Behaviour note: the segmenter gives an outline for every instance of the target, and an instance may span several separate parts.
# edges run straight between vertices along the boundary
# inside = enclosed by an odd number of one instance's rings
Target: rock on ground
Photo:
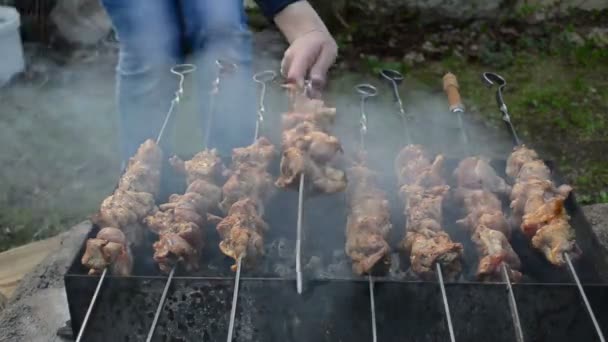
[[[61,242],[60,247],[30,273],[25,276],[9,301],[7,307],[0,314],[0,342],[17,342],[26,341],[37,342],[62,341],[56,334],[58,328],[62,327],[69,318],[68,310],[63,277],[91,227],[91,222],[85,221],[60,235]]]
[[[596,204],[592,205],[584,206],[583,209],[586,217],[591,225],[594,232],[597,236],[600,243],[604,249],[604,252],[608,253],[608,204]]]

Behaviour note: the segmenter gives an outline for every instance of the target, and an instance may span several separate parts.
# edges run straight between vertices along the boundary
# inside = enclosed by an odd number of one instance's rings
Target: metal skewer
[[[403,103],[400,96],[398,87],[404,79],[403,75],[399,72],[395,70],[389,69],[383,69],[380,73],[381,77],[388,81],[391,85],[394,97],[398,112],[397,113],[402,121],[403,129],[405,137],[407,144],[411,144],[411,135],[407,123],[410,119],[404,110]]]
[[[448,301],[443,278],[441,266],[439,263],[436,263],[436,269],[444,306],[450,337],[451,342],[455,342],[455,337]]]
[[[518,311],[517,305],[509,275],[509,269],[506,263],[502,262],[501,265],[502,275],[503,281],[506,284],[509,297],[509,304],[514,326],[516,337],[516,342],[524,342],[524,336]]]
[[[259,137],[259,133],[260,127],[264,120],[265,109],[265,105],[266,83],[274,80],[277,75],[275,71],[271,70],[267,70],[254,74],[253,79],[254,81],[260,84],[261,89],[260,93],[259,104],[257,115],[254,138],[254,142]]]
[[[212,83],[212,88],[210,92],[206,122],[204,135],[203,139],[203,147],[207,148],[210,136],[212,124],[213,124],[213,117],[215,113],[216,98],[219,93],[220,89],[221,77],[226,74],[234,72],[237,68],[237,65],[235,63],[222,59],[216,60],[217,72],[216,77]]]
[[[493,85],[499,85],[496,94],[496,99],[499,109],[502,114],[502,119],[510,132],[513,139],[513,143],[517,146],[521,145],[521,142],[515,129],[511,121],[507,106],[504,100],[503,95],[503,90],[507,84],[506,80],[501,76],[497,74],[489,72],[484,72],[482,75],[482,81],[486,83],[490,87]]]
[[[305,176],[303,171],[300,176],[299,184],[298,197],[298,211],[297,220],[296,253],[296,285],[298,294],[302,294],[302,289],[303,285],[302,282],[301,259],[301,247],[302,225],[303,199],[304,189]]]
[[[191,73],[196,70],[196,66],[192,64],[180,64],[173,66],[169,71],[179,77],[178,88],[173,99],[171,101],[170,106],[167,112],[163,123],[156,138],[156,143],[159,144],[163,135],[165,129],[173,113],[183,94],[183,86],[185,75]],[[79,330],[76,340],[76,342],[80,342],[83,336],[91,314],[96,302],[100,290],[105,280],[108,270],[106,266],[101,275],[90,303],[85,316]]]
[[[488,86],[499,85],[496,94],[496,99],[499,109],[503,116],[502,118],[510,132],[512,136],[515,146],[521,145],[521,142],[512,123],[511,122],[506,103],[504,101],[503,94],[502,92],[507,83],[503,77],[495,73],[487,72],[482,73],[482,79]],[[564,257],[566,261],[569,271],[577,286],[580,295],[583,300],[587,311],[592,321],[597,334],[601,342],[605,342],[605,338],[584,290],[572,261],[569,253],[564,253]]]
[[[565,258],[570,272],[575,282],[588,312],[589,316],[590,316],[600,341],[605,342],[605,338],[590,304],[573,264],[569,253],[564,253]]]
[[[276,73],[271,70],[267,70],[255,74],[253,77],[254,81],[261,84],[261,90],[259,102],[259,107],[257,113],[257,117],[253,142],[255,143],[259,137],[260,128],[264,120],[265,109],[264,107],[265,101],[266,83],[275,79]],[[233,294],[227,341],[231,342],[233,335],[238,299],[238,294],[240,286],[240,280],[242,265],[242,260],[245,255],[240,255],[237,260],[237,268],[235,278],[234,290]]]
[[[172,282],[176,267],[177,266],[173,266],[170,272],[168,277],[158,306],[152,323],[151,327],[147,336],[146,342],[151,342],[155,332],[156,327],[167,297],[168,291]]]
[[[230,315],[228,333],[227,342],[232,342],[235,321],[238,299],[238,295],[240,284],[240,279],[243,255],[240,255],[237,261],[237,269],[235,279],[235,283],[232,301],[231,311]]]
[[[303,207],[305,184],[305,173],[301,172],[299,180],[298,195],[298,205],[296,241],[296,288],[298,294],[302,294],[303,288],[302,278],[301,255],[302,226],[303,212]],[[303,95],[310,97],[312,93],[312,82],[306,79],[303,91]]]
[[[83,336],[87,324],[95,304],[102,285],[105,279],[108,269],[109,268],[105,268],[102,273],[97,285],[90,303],[76,339],[76,342],[80,342]]]
[[[358,84],[355,88],[360,96],[360,151],[365,151],[365,144],[368,127],[368,121],[365,106],[368,99],[377,95],[377,88],[370,84]],[[377,329],[375,307],[374,280],[371,272],[368,276],[369,289],[372,332],[373,342],[377,342]]]
[[[448,98],[449,110],[457,115],[461,131],[466,156],[471,155],[469,149],[469,138],[463,120],[462,116],[465,107],[462,103],[457,79],[455,75],[451,73],[447,73],[443,78],[443,86]],[[516,301],[512,287],[511,280],[509,276],[510,267],[503,261],[501,264],[501,275],[506,285],[509,298],[509,306],[514,326],[517,342],[524,342],[524,337],[520,320]]]

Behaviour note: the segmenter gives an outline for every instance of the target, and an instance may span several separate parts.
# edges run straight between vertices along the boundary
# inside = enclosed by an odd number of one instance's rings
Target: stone
[[[59,2],[52,11],[50,16],[51,20],[56,27],[61,38],[71,43],[87,45],[93,45],[97,43],[107,36],[111,31],[111,22],[104,9],[98,0],[64,0]]]
[[[6,307],[8,300],[0,291],[0,312]]]
[[[61,341],[56,335],[58,330],[69,319],[69,315],[63,277],[79,250],[92,226],[89,221],[84,221],[60,235],[61,246],[31,272],[22,279],[20,284],[13,294],[6,307],[0,314],[0,341],[32,341],[36,342]]]
[[[585,40],[581,37],[581,35],[576,32],[565,32],[564,35],[566,42],[578,47],[582,46],[585,44]]]
[[[592,205],[584,206],[583,211],[585,215],[592,227],[592,228],[604,250],[604,252],[608,253],[608,204],[594,204]]]
[[[424,62],[425,58],[423,54],[415,51],[411,51],[406,54],[403,58],[403,62],[410,67]]]
[[[421,47],[422,50],[430,54],[436,54],[440,52],[442,52],[430,41],[425,41]]]
[[[599,48],[604,48],[608,47],[608,28],[604,28],[596,27],[591,30],[587,36],[587,40],[588,40],[594,45]]]

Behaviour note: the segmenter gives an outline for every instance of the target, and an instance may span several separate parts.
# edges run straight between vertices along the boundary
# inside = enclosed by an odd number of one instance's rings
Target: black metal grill
[[[419,281],[409,269],[409,260],[394,250],[391,269],[379,271],[370,279],[353,275],[349,260],[344,253],[346,217],[346,199],[344,194],[308,198],[304,204],[301,253],[304,291],[300,296],[296,289],[296,224],[298,213],[298,193],[280,191],[266,206],[265,219],[271,228],[265,237],[266,256],[250,269],[242,268],[232,340],[241,341],[475,341],[517,341],[516,319],[512,317],[514,309],[518,313],[525,341],[598,341],[598,335],[580,292],[567,268],[557,268],[548,263],[542,255],[530,247],[529,240],[516,230],[511,243],[522,262],[523,282],[512,285],[517,308],[512,308],[507,283],[478,283],[474,276],[478,257],[467,233],[456,227],[455,222],[463,214],[446,200],[443,226],[453,239],[465,245],[464,269],[460,280],[445,283],[445,299],[439,282]],[[217,246],[219,242],[216,232],[208,231],[199,271],[187,274],[178,267],[168,289],[166,301],[161,300],[168,277],[159,273],[152,259],[152,247],[155,237],[150,233],[140,249],[134,250],[135,262],[133,277],[107,276],[103,282],[96,276],[88,276],[80,261],[85,247],[84,243],[64,278],[74,336],[79,333],[97,286],[101,286],[83,335],[83,341],[143,341],[153,332],[152,341],[227,341],[235,284],[235,275],[229,270],[232,260],[222,255]],[[575,268],[581,281],[585,291],[601,327],[608,328],[608,274],[607,259],[573,195],[565,203],[583,256],[575,262]],[[394,247],[402,237],[405,221],[402,202],[397,195],[397,182],[386,160],[387,155],[396,155],[398,146],[388,143],[385,136],[375,136],[370,130],[370,145],[382,141],[384,153],[370,153],[368,162],[382,171],[381,186],[388,192],[393,226],[389,242]],[[162,203],[173,192],[182,193],[185,185],[169,172],[163,172],[163,194],[157,200]],[[445,166],[445,177],[448,181],[459,160],[448,159]],[[493,161],[493,166],[500,174],[505,168],[505,161]],[[423,144],[433,146],[434,137],[427,137]],[[94,237],[100,227],[92,227],[88,237]],[[160,304],[160,311],[156,326],[154,319]],[[271,171],[278,172],[278,159]],[[504,210],[508,213],[508,202],[504,200]],[[373,298],[375,311],[369,302]]]
[[[236,341],[372,341],[368,283],[366,279],[352,275],[349,262],[343,252],[346,211],[344,194],[311,198],[305,204],[303,253],[304,294],[296,294],[294,245],[297,193],[281,192],[268,204],[266,218],[272,228],[266,238],[267,255],[255,269],[243,269],[234,332]],[[208,232],[208,242],[201,258],[202,269],[193,275],[178,270],[174,278],[155,333],[154,341],[226,341],[235,275],[229,270],[230,260],[218,251],[216,232]],[[526,341],[596,341],[596,333],[567,270],[553,267],[537,252],[532,249],[525,237],[515,234],[512,245],[521,258],[524,282],[513,286]],[[158,272],[151,258],[154,236],[150,235],[150,243],[134,253],[136,264],[132,277],[108,276],[101,290],[84,336],[84,341],[145,341],[167,278]],[[401,265],[374,277],[378,340],[447,341],[449,337],[439,286],[436,282],[420,282],[408,271],[409,261],[395,253],[394,258]],[[465,244],[464,273],[459,282],[445,283],[456,341],[514,341],[515,337],[505,284],[486,284],[474,282],[477,256],[468,236],[452,224],[459,215],[454,209],[446,205],[444,225],[454,239]],[[566,203],[583,255],[575,265],[582,283],[601,284],[605,278],[605,260],[598,243],[573,196]],[[78,332],[99,277],[88,276],[80,263],[84,245],[65,277],[73,330]],[[590,285],[585,287],[601,326],[608,327],[608,286]],[[393,190],[389,197],[392,205],[394,229],[391,238],[393,246],[402,237],[404,222],[401,205]],[[448,160],[445,170],[453,170],[458,160]],[[497,170],[505,170],[503,162],[493,162]],[[384,188],[389,189],[395,179],[387,179]],[[94,227],[89,236],[94,237],[98,228]]]

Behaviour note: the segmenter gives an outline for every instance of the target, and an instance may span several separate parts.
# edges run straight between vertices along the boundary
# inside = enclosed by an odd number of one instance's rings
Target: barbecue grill
[[[152,259],[153,234],[140,250],[134,250],[135,260],[133,275],[128,277],[106,275],[102,284],[99,276],[89,276],[80,261],[85,248],[84,243],[65,276],[65,283],[74,337],[86,321],[82,341],[142,341],[149,337],[154,341],[225,341],[231,336],[238,341],[482,341],[601,341],[575,280],[569,270],[554,267],[529,245],[529,241],[516,230],[511,242],[522,262],[523,282],[513,284],[507,282],[481,283],[475,280],[476,251],[468,235],[454,224],[459,217],[458,209],[446,204],[444,210],[444,228],[454,240],[464,245],[463,272],[458,280],[451,282],[418,280],[409,269],[409,260],[393,251],[391,268],[369,277],[352,275],[350,261],[343,251],[347,211],[344,194],[306,198],[301,216],[301,264],[296,263],[298,233],[294,226],[299,220],[299,193],[278,192],[268,204],[265,218],[271,228],[265,237],[266,256],[253,268],[243,268],[236,286],[234,273],[230,271],[231,260],[219,252],[217,234],[209,233],[201,259],[201,270],[188,274],[178,266],[169,283],[167,276],[160,273]],[[600,327],[608,330],[608,271],[606,257],[573,194],[565,202],[583,256],[574,261],[574,268]],[[391,204],[391,220],[394,227],[389,241],[394,247],[402,236],[405,223],[402,204],[397,196],[397,181],[391,171],[380,180]],[[451,180],[450,172],[458,166],[459,159],[447,159],[444,178]],[[370,164],[392,169],[387,163],[370,153]],[[494,160],[491,165],[504,177],[505,160]],[[164,173],[164,183],[177,184],[171,173]],[[297,271],[301,271],[302,293],[298,294]],[[93,226],[88,237],[95,237],[100,227]],[[384,73],[394,82],[399,79],[395,73]],[[171,192],[183,192],[184,188],[172,188]],[[373,137],[375,132],[371,129],[365,135]],[[278,173],[278,159],[272,171]],[[90,314],[84,318],[93,299]],[[397,96],[397,83],[392,84]],[[406,116],[401,105],[400,114]]]

